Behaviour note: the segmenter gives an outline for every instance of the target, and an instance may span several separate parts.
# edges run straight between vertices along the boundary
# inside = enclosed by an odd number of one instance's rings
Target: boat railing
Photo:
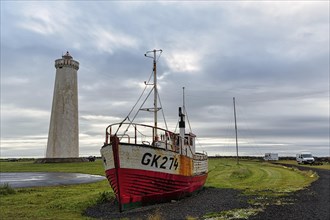
[[[174,133],[165,129],[155,127],[150,125],[134,123],[117,123],[109,125],[106,129],[105,145],[110,144],[110,137],[116,135],[121,143],[136,144],[147,145],[155,147],[162,148],[169,150],[176,151],[178,152],[180,149],[179,145],[180,141],[179,142],[180,137],[179,134]]]
[[[111,137],[115,135],[119,138],[119,142],[129,144],[142,145],[159,148],[180,153],[180,154],[196,158],[197,159],[203,159],[207,155],[203,153],[198,153],[196,154],[192,147],[194,141],[188,140],[191,138],[195,138],[195,135],[191,134],[192,133],[186,134],[186,138],[181,138],[180,134],[171,132],[171,131],[164,129],[155,127],[150,125],[134,123],[116,123],[110,125],[106,128],[105,141],[104,145],[110,144]]]
[[[207,153],[203,151],[203,153],[200,153],[196,152],[193,157],[194,159],[199,160],[204,160],[208,158]]]

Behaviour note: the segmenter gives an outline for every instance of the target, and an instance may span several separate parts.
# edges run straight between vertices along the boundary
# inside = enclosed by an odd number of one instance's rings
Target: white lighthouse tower
[[[57,158],[59,163],[64,158],[70,159],[79,158],[79,144],[78,107],[78,99],[77,76],[77,72],[79,68],[79,62],[73,60],[72,56],[68,52],[62,56],[62,59],[55,60],[56,75],[54,89],[52,108],[49,130],[48,141],[47,145],[46,158],[53,159],[55,163]]]

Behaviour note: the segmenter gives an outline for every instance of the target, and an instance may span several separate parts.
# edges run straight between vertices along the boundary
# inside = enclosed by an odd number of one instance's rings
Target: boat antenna
[[[152,58],[153,60],[153,65],[154,81],[153,85],[154,95],[154,110],[153,108],[154,114],[154,139],[156,140],[158,139],[157,130],[157,113],[159,109],[158,108],[157,101],[158,97],[157,82],[157,65],[156,67],[157,61],[157,54],[159,51],[159,58],[163,50],[159,49],[157,50],[155,49],[151,51],[147,51],[145,54],[145,57]],[[153,56],[149,56],[150,53],[153,53]]]
[[[237,161],[237,165],[239,164],[238,149],[238,142],[237,131],[237,127],[236,114],[235,101],[235,97],[233,97],[234,114],[235,126],[236,142],[236,153]]]
[[[185,113],[185,87],[182,87],[183,91],[183,110]]]

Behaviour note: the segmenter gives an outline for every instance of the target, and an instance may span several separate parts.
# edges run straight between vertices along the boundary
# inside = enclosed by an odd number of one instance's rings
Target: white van
[[[301,152],[301,153],[296,155],[296,160],[298,163],[299,164],[311,164],[315,162],[315,160],[310,152]]]
[[[278,154],[276,153],[265,153],[264,160],[267,161],[278,161],[279,159]]]

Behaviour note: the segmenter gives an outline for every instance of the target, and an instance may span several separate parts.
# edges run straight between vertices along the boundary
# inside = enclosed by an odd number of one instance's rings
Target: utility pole
[[[238,149],[238,144],[237,131],[237,127],[236,114],[235,101],[235,97],[233,97],[234,114],[235,123],[235,127],[236,141],[236,153],[237,161],[237,165],[239,164]]]

